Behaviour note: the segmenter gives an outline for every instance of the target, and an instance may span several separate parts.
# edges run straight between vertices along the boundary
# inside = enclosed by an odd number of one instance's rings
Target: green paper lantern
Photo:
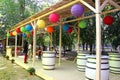
[[[86,25],[86,21],[80,21],[78,25],[80,28],[86,28],[87,24]]]
[[[27,35],[31,33],[28,31],[25,32]]]
[[[20,30],[22,32],[26,32],[26,31],[25,27],[21,27]]]
[[[7,34],[7,37],[10,37],[9,31]]]

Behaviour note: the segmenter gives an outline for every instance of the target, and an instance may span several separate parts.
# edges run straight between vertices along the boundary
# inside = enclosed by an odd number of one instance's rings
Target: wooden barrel
[[[118,74],[119,73],[120,75],[120,54],[118,53],[111,53],[113,54],[109,54],[109,60],[110,72],[113,73],[117,73]]]
[[[88,56],[86,64],[85,72],[86,80],[96,80],[96,56],[92,55],[90,56]],[[101,80],[109,80],[109,67],[108,60],[108,56],[102,56],[101,59]]]
[[[79,71],[83,71],[84,73],[85,70],[87,58],[86,55],[88,55],[83,52],[79,52],[77,56],[77,68]]]
[[[43,51],[42,60],[43,69],[50,70],[55,69],[55,52],[51,51]]]

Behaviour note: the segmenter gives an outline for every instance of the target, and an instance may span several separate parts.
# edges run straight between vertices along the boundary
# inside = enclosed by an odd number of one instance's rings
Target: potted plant
[[[31,75],[35,74],[35,68],[33,67],[28,68],[27,70],[30,74]]]
[[[2,54],[2,55],[5,59],[6,55],[6,54]]]
[[[7,54],[6,59],[9,60],[9,56]]]
[[[11,59],[11,63],[14,63],[15,60],[13,59]]]

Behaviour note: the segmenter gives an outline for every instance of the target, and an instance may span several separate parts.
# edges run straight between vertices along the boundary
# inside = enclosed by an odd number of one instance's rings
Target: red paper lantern
[[[59,15],[55,13],[52,13],[49,17],[49,21],[54,23],[58,22],[59,18]]]
[[[13,32],[10,32],[10,36],[13,36]]]
[[[32,31],[31,34],[34,35],[34,31]]]
[[[19,27],[18,29],[17,27],[16,32],[19,33],[21,32]]]
[[[54,32],[54,30],[52,26],[48,26],[46,30],[49,34],[50,33]]]
[[[72,28],[71,27],[66,31],[69,33],[73,32],[72,31]]]
[[[106,18],[105,16],[103,20],[104,24],[111,25],[112,24],[114,20],[112,16],[106,16]]]

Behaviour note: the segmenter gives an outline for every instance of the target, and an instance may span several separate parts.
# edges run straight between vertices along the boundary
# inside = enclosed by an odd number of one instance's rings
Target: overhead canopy
[[[13,30],[18,27],[21,27],[25,25],[30,23],[39,19],[41,19],[45,20],[45,21],[47,25],[51,24],[48,20],[49,13],[50,14],[54,12],[55,12],[60,15],[60,16],[62,19],[68,17],[70,17],[72,15],[70,11],[72,5],[76,4],[74,3],[79,3],[80,4],[84,7],[84,11],[87,12],[91,10],[88,8],[89,6],[86,7],[85,5],[81,4],[82,3],[86,2],[84,3],[91,5],[92,7],[89,7],[92,9],[93,7],[93,11],[94,11],[95,5],[94,1],[96,0],[83,0],[85,1],[81,0],[64,0],[60,2],[55,4],[55,5],[52,6],[42,11],[37,13],[22,21],[17,24],[11,28]],[[118,0],[112,0],[118,4],[120,4],[120,1]],[[106,0],[101,0],[101,4],[103,4],[103,2],[106,3],[104,1]],[[119,8],[120,10],[120,7]]]

